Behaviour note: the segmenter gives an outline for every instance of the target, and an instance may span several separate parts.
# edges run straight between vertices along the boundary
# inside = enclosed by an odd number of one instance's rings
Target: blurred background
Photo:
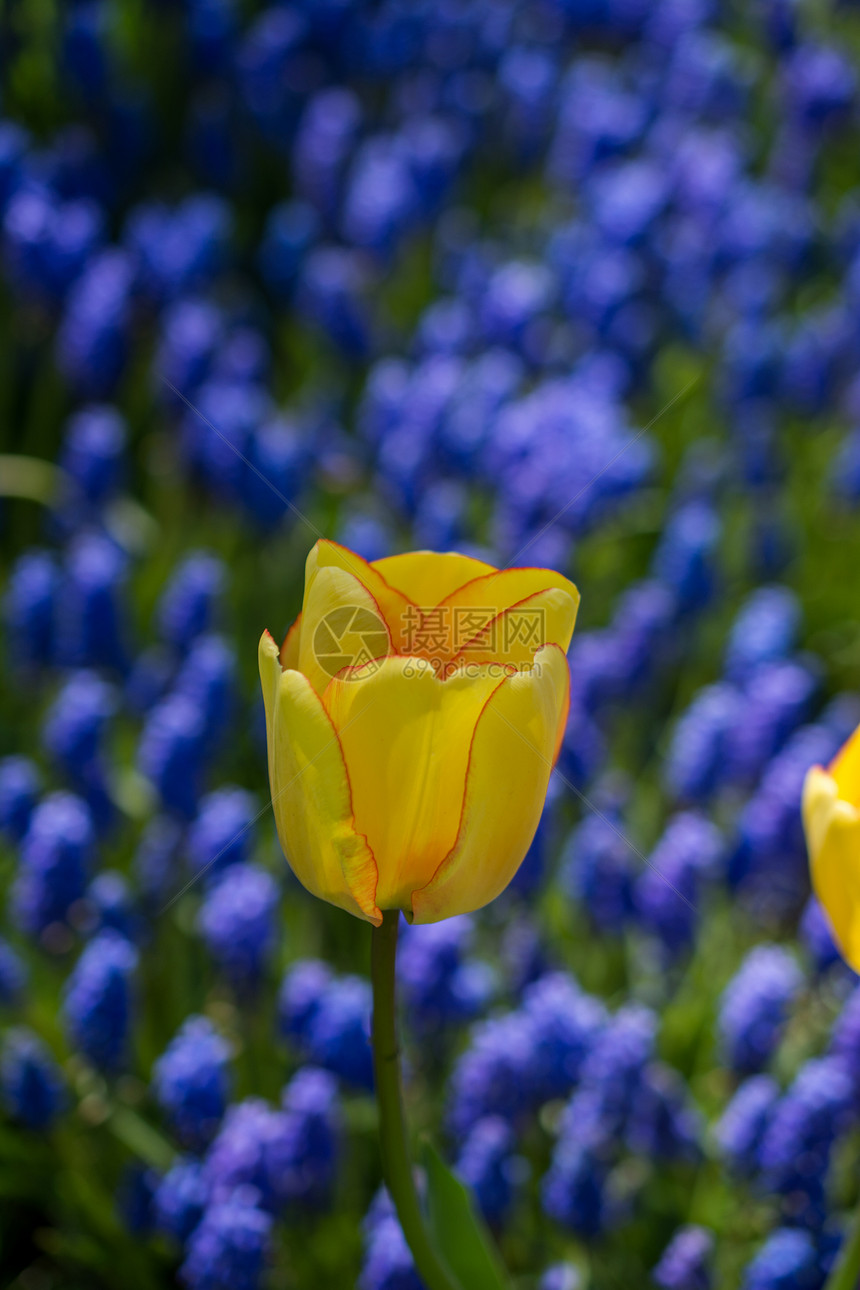
[[[436,1139],[494,1230],[517,1290],[819,1290],[840,1245],[860,1166],[860,998],[809,889],[798,802],[805,769],[832,756],[860,719],[857,571],[860,546],[860,11],[836,0],[356,0],[36,0],[6,6],[0,19],[0,836],[0,1284],[18,1289],[421,1290],[380,1181],[369,1045],[368,926],[305,895],[283,861],[270,812],[256,646],[263,627],[280,639],[300,607],[305,554],[321,533],[371,558],[411,548],[462,549],[499,564],[552,565],[582,590],[569,726],[539,833],[510,891],[479,915],[404,931],[400,960],[410,1122]]]

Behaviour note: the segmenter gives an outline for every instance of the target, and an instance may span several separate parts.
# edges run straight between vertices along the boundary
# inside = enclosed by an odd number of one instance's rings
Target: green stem
[[[381,1154],[384,1179],[397,1213],[404,1236],[411,1251],[419,1274],[429,1290],[460,1290],[440,1259],[427,1232],[415,1184],[407,1143],[407,1134],[402,1101],[395,998],[395,962],[400,913],[396,910],[384,912],[382,926],[373,930],[371,965],[373,992],[373,1048],[377,1103],[379,1108]]]
[[[860,1206],[859,1204],[838,1259],[826,1283],[825,1290],[856,1290],[860,1279]]]

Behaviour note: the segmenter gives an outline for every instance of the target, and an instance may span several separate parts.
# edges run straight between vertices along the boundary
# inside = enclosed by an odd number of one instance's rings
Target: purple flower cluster
[[[372,1056],[370,1041],[371,994],[369,982],[356,976],[334,977],[324,963],[312,959],[292,964],[284,977],[279,1002],[281,1030],[303,1058],[333,1073],[355,1088],[370,1090],[373,1086]]]
[[[230,1088],[229,1047],[205,1017],[189,1017],[156,1064],[153,1073],[153,1088],[155,1096],[180,1141],[189,1148],[198,1149],[206,1146],[215,1134],[225,1111]]]
[[[107,1071],[113,1071],[123,1064],[133,1022],[132,982],[138,959],[137,951],[125,938],[111,930],[105,930],[89,942],[68,979],[63,1008],[67,1026],[73,1043],[94,1065]]]
[[[789,1009],[802,984],[802,974],[793,956],[784,947],[761,944],[751,951],[723,993],[718,1024],[728,1066],[740,1073],[747,1074],[757,1072],[767,1065],[780,1040]]]
[[[405,928],[398,949],[397,972],[403,1008],[410,1027],[420,1036],[435,1035],[446,1027],[471,1020],[485,1008],[493,993],[494,977],[490,967],[471,957],[470,952],[474,936],[474,922],[467,915],[436,923]]]

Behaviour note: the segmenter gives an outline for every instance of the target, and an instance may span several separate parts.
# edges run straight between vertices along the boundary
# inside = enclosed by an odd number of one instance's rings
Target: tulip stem
[[[417,1269],[428,1290],[460,1290],[435,1249],[426,1227],[415,1183],[409,1151],[401,1088],[400,1057],[397,1029],[395,993],[395,965],[400,913],[396,910],[384,912],[382,925],[372,932],[371,972],[373,991],[373,1052],[383,1176]]]
[[[860,1205],[858,1205],[836,1262],[826,1283],[825,1290],[856,1290],[860,1276]]]

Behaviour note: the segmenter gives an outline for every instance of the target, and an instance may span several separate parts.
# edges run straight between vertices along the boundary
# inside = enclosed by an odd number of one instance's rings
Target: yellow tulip
[[[402,909],[417,922],[431,922],[483,906],[497,896],[515,875],[535,833],[565,725],[569,700],[568,649],[580,597],[573,583],[550,570],[526,568],[501,570],[459,553],[414,552],[368,563],[343,547],[323,539],[308,554],[302,611],[280,649],[267,631],[260,641],[259,664],[266,711],[270,785],[279,838],[296,876],[310,892],[378,926],[382,910]]]
[[[842,955],[855,971],[860,972],[860,726],[827,768],[812,766],[805,778],[802,807],[813,888],[825,912]]]

